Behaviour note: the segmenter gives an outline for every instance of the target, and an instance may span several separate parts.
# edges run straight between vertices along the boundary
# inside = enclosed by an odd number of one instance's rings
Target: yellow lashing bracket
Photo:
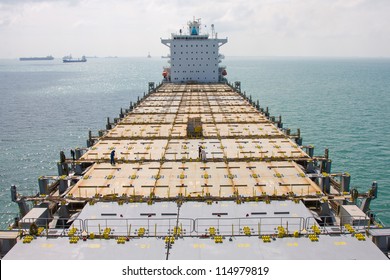
[[[251,234],[251,229],[247,226],[246,225],[243,229],[244,234],[248,236],[252,235]]]
[[[357,233],[356,235],[355,233],[355,237],[360,241],[365,241],[366,240],[364,234],[361,233]]]
[[[223,243],[223,237],[221,236],[215,236],[214,239],[215,243]]]
[[[75,236],[73,236],[74,237],[71,237],[69,242],[71,243],[69,244],[75,244],[79,241],[79,237]]]
[[[26,244],[27,243],[31,243],[31,241],[35,238],[31,235],[26,235],[23,239],[23,243]]]
[[[271,239],[269,235],[264,235],[266,236],[262,236],[262,239],[264,243],[268,243],[271,242]]]
[[[309,234],[309,239],[313,242],[317,242],[319,240],[317,235],[315,234]]]
[[[166,244],[171,243],[169,244],[174,244],[175,240],[175,239],[172,235],[171,237],[167,236],[166,236],[164,240]]]
[[[139,227],[138,233],[139,238],[140,237],[144,236],[145,232],[145,228],[141,227],[140,229]]]

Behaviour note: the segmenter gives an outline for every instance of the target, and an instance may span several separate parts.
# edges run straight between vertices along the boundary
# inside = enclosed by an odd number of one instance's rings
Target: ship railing
[[[370,210],[366,212],[367,216],[371,218],[373,220],[378,224],[383,227],[386,227],[386,224],[382,221],[380,217],[389,217],[390,215],[390,210]]]
[[[343,215],[341,216],[321,216],[321,222],[317,221],[314,217],[310,217],[306,218],[305,223],[305,228],[309,233],[312,231],[314,226],[318,227],[322,233],[331,234],[341,234],[355,232],[360,232],[365,230],[370,227],[370,219],[366,216],[355,216]]]
[[[59,218],[53,217],[55,218],[24,218],[19,221],[18,225],[19,229],[25,230],[29,232],[32,224],[36,224],[37,228],[42,228],[44,229],[40,235],[43,236],[63,236],[67,235],[71,230],[74,231],[74,235],[81,235],[84,229],[84,221],[80,219],[75,219]]]
[[[110,235],[115,236],[140,236],[157,237],[173,235],[177,233],[174,229],[177,226],[180,230],[180,234],[189,235],[193,230],[193,219],[180,218],[177,223],[177,217],[171,218],[134,218],[128,219],[124,218],[106,219],[84,219],[84,228],[87,234],[93,233],[96,234],[103,234],[105,229],[110,229]]]
[[[247,230],[245,233],[244,227],[249,227],[251,235],[267,235],[278,234],[278,228],[283,227],[286,234],[291,234],[298,230],[299,234],[305,227],[305,219],[302,217],[261,217],[257,218],[250,217],[246,218],[201,218],[195,219],[195,232],[200,235],[205,234],[209,234],[210,228],[214,228],[217,235],[229,235],[233,236],[242,235],[249,235]]]

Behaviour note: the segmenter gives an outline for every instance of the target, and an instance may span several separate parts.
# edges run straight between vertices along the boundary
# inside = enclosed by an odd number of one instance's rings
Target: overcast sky
[[[14,58],[22,56],[42,56],[51,55],[61,57],[70,53],[74,56],[146,56],[149,51],[153,57],[168,54],[168,48],[160,44],[160,37],[168,38],[172,32],[177,32],[194,16],[202,19],[203,31],[210,31],[210,27],[213,23],[220,38],[228,37],[229,41],[220,51],[226,55],[231,56],[328,56],[390,57],[390,0],[220,0],[109,0],[0,0],[0,58]]]

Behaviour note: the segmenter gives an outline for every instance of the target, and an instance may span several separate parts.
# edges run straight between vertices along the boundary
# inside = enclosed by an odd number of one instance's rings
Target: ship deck
[[[102,134],[77,161],[67,160],[67,164],[83,172],[70,176],[61,176],[62,182],[72,182],[63,194],[59,195],[59,188],[49,195],[33,199],[46,201],[43,207],[21,222],[25,229],[34,221],[44,229],[35,239],[17,243],[4,259],[229,259],[387,259],[373,242],[353,234],[366,232],[367,224],[350,227],[344,224],[329,227],[318,224],[311,208],[331,199],[342,201],[345,197],[339,192],[331,197],[312,179],[313,175],[306,172],[305,165],[314,161],[287,133],[278,127],[243,96],[227,84],[205,84],[189,85],[164,83],[146,96],[111,129]],[[46,219],[48,201],[58,203],[59,212],[66,216],[69,210],[76,208],[78,212],[68,219]],[[115,164],[110,164],[110,152],[115,149]],[[200,146],[206,153],[206,158],[199,158]],[[364,212],[361,220],[364,224],[368,219]],[[26,254],[26,246],[32,254]]]
[[[386,256],[371,241],[360,241],[343,229],[344,233],[330,234],[321,234],[318,241],[314,242],[307,236],[278,238],[277,226],[284,226],[288,233],[303,229],[312,234],[311,226],[316,223],[309,210],[301,203],[290,201],[273,201],[269,204],[262,202],[250,202],[239,205],[232,201],[226,201],[209,205],[205,203],[191,202],[184,203],[179,209],[175,202],[162,202],[151,205],[143,203],[133,203],[122,205],[115,203],[100,202],[93,205],[87,205],[74,223],[77,235],[81,234],[80,221],[84,222],[84,230],[96,233],[110,227],[111,231],[109,238],[98,237],[70,245],[67,237],[69,229],[60,230],[51,229],[35,239],[29,244],[17,243],[11,252],[6,255],[5,260],[20,259],[31,259],[46,260],[50,259],[65,260],[87,259],[92,260],[106,259],[131,260],[149,259],[192,260],[252,260],[256,259],[271,260],[357,260],[387,260]],[[164,236],[173,236],[173,228],[178,224],[181,231],[171,244],[169,251]],[[216,228],[216,235],[224,236],[220,244],[210,237],[210,227]],[[119,244],[115,236],[126,236],[131,238],[124,244]],[[261,236],[271,236],[270,242],[264,242]],[[146,230],[141,237],[138,233],[141,228]],[[245,233],[245,227],[249,227],[250,233]],[[26,255],[26,248],[33,253]]]
[[[169,198],[181,195],[189,198],[207,194],[211,197],[224,198],[231,198],[238,195],[245,197],[278,195],[313,196],[322,190],[308,178],[296,161],[309,160],[308,155],[262,114],[230,87],[223,84],[186,85],[164,84],[147,97],[131,112],[93,146],[79,161],[86,162],[94,162],[93,166],[73,188],[69,193],[74,197],[88,198],[92,196],[107,195],[129,196],[134,195],[147,197],[152,194],[158,198]],[[192,119],[197,119],[201,126],[202,135],[196,136],[188,135],[187,128]],[[198,150],[201,146],[206,152],[206,161],[200,161]],[[116,153],[117,163],[110,166],[110,154],[113,149]]]

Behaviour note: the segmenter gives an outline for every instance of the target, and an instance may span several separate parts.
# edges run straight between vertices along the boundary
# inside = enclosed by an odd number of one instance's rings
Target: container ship
[[[83,62],[87,62],[87,60],[86,56],[82,56],[81,58],[74,58],[70,55],[68,56],[63,57],[63,63],[70,63]]]
[[[31,61],[46,60],[54,60],[54,57],[52,56],[47,56],[45,57],[22,57],[18,59],[21,61]]]
[[[349,259],[388,260],[390,230],[377,220],[375,214],[370,208],[370,202],[377,198],[378,186],[375,180],[364,194],[350,187],[351,176],[346,172],[333,172],[328,150],[316,156],[313,146],[304,145],[299,130],[294,132],[284,127],[280,117],[271,116],[268,108],[242,91],[240,82],[228,83],[226,68],[219,65],[223,58],[218,49],[229,41],[216,35],[213,25],[211,35],[202,33],[200,19],[188,21],[188,30],[172,34],[170,38],[160,40],[169,49],[168,66],[163,69],[162,83],[148,83],[148,91],[126,106],[114,120],[107,119],[106,129],[99,131],[96,136],[89,132],[86,148],[73,149],[70,158],[61,151],[58,163],[58,176],[43,176],[38,179],[39,194],[35,196],[23,196],[18,193],[16,185],[11,187],[11,200],[19,205],[20,213],[9,230],[0,232],[2,256],[6,260],[29,259],[58,259],[187,260],[219,260],[223,259],[254,260],[345,260]]]

